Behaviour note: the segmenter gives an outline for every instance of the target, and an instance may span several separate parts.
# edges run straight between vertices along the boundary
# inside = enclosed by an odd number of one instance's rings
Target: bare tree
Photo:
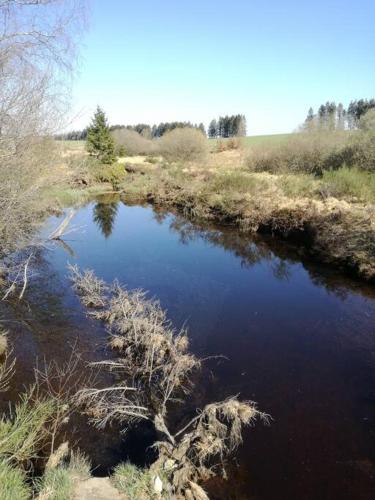
[[[48,138],[66,111],[72,72],[77,53],[77,44],[84,19],[85,0],[0,0],[0,237],[0,270],[9,269],[9,262],[3,261],[12,251],[26,248],[44,212],[37,197],[40,191],[48,182],[50,186],[54,180],[51,176],[51,165],[57,161],[53,141]],[[20,281],[23,287],[27,281],[27,265],[30,251],[20,263],[18,268],[10,258],[13,277],[17,277],[14,286]]]

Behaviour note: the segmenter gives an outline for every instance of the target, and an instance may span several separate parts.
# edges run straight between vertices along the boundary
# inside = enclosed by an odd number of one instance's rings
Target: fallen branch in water
[[[49,237],[49,239],[53,240],[57,240],[61,239],[74,215],[75,215],[75,210],[71,209],[59,226],[53,232]]]
[[[128,291],[116,282],[109,286],[95,276],[92,271],[80,272],[76,266],[70,266],[73,285],[83,304],[90,310],[90,317],[106,322],[110,335],[109,345],[120,355],[115,359],[102,361],[93,365],[106,367],[109,372],[115,373],[119,384],[104,388],[90,387],[77,392],[75,400],[96,426],[101,428],[115,421],[123,424],[125,429],[143,420],[152,422],[160,440],[153,445],[159,451],[159,457],[151,468],[158,475],[161,470],[168,478],[168,492],[172,498],[185,498],[200,500],[208,497],[197,483],[205,480],[221,471],[225,475],[224,463],[225,457],[234,452],[242,441],[242,427],[251,424],[258,418],[268,423],[270,417],[258,410],[253,401],[240,401],[235,397],[207,405],[174,435],[168,428],[168,403],[178,401],[192,389],[191,373],[201,367],[201,360],[188,351],[189,342],[186,329],[174,331],[158,301],[148,299],[142,290]]]

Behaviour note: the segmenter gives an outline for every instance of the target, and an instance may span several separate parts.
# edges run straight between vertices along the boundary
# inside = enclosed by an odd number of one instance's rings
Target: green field
[[[253,145],[268,144],[273,144],[271,145],[279,144],[285,142],[289,137],[290,139],[291,134],[275,134],[271,135],[248,136],[243,139],[245,144],[249,146]]]

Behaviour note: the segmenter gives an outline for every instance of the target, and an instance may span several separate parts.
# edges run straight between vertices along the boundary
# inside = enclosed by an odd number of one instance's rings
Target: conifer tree
[[[88,152],[93,156],[95,156],[104,163],[112,164],[115,161],[114,144],[104,111],[98,106],[91,123],[87,131],[87,136],[86,143]]]
[[[209,126],[208,131],[209,138],[216,138],[218,135],[218,125],[216,119],[214,119],[210,122]]]

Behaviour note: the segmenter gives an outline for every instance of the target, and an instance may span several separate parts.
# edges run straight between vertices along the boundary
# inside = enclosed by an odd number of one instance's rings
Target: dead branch
[[[124,429],[143,420],[151,420],[161,439],[154,446],[158,449],[159,457],[152,467],[157,472],[161,470],[169,477],[173,496],[199,500],[207,497],[198,483],[221,471],[225,474],[224,459],[242,443],[242,426],[250,425],[258,418],[267,423],[270,418],[258,410],[255,403],[248,401],[239,401],[235,396],[221,402],[209,404],[174,435],[168,430],[167,419],[168,403],[191,390],[190,373],[200,367],[201,361],[188,351],[188,339],[186,330],[175,331],[157,301],[149,299],[143,290],[128,291],[115,282],[110,287],[97,278],[92,271],[80,272],[77,267],[70,267],[72,283],[82,302],[89,310],[89,314],[107,325],[110,337],[109,344],[119,354],[116,359],[98,362],[93,366],[102,366],[115,373],[121,381],[119,385],[103,388],[85,388],[76,394],[75,401],[89,416],[92,422],[101,428],[114,421],[124,424]]]
[[[71,209],[66,216],[59,226],[55,229],[49,237],[49,239],[54,240],[60,240],[75,214],[75,210]]]

